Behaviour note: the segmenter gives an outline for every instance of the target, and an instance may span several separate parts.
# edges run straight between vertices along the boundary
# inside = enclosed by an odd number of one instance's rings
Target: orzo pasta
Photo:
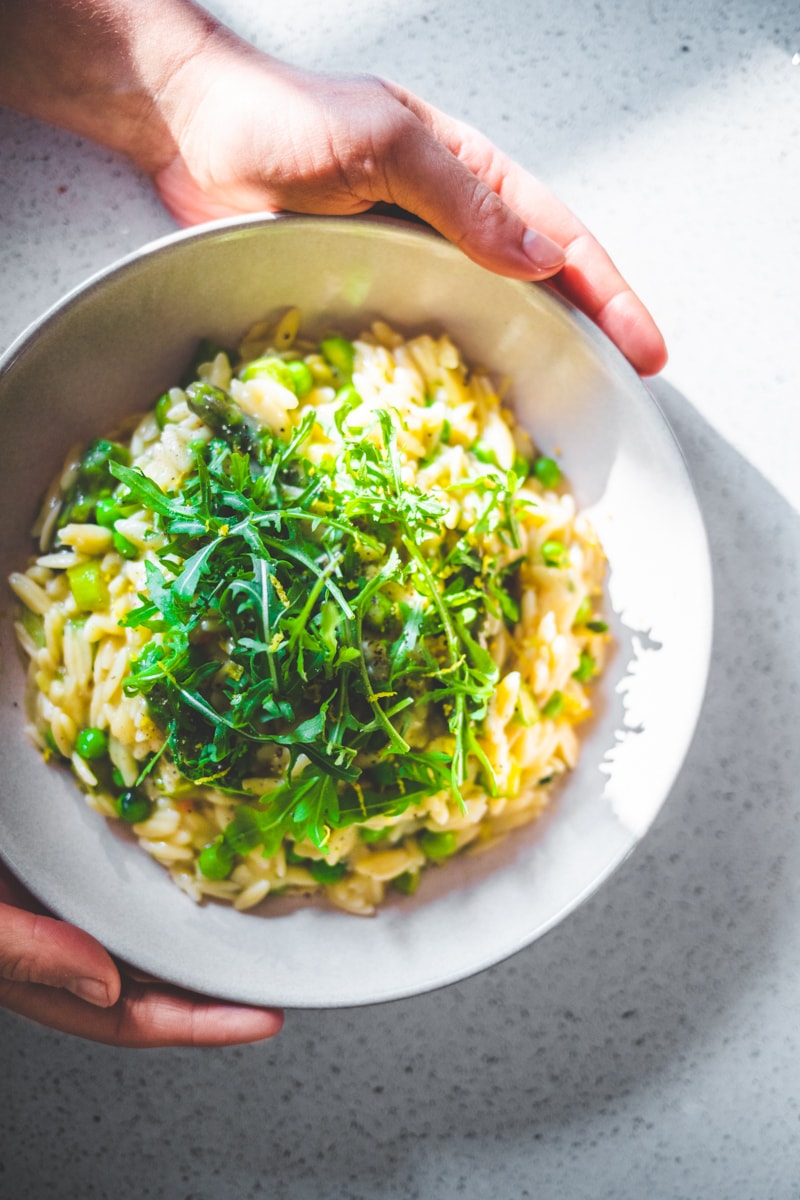
[[[16,630],[30,661],[31,733],[47,757],[69,761],[90,804],[105,816],[127,820],[141,844],[194,900],[211,895],[245,909],[278,892],[324,891],[332,903],[353,913],[372,913],[389,889],[413,891],[425,866],[488,844],[541,814],[553,785],[577,760],[576,724],[590,714],[589,684],[600,669],[608,634],[598,610],[605,563],[596,538],[566,489],[556,459],[538,454],[501,402],[487,373],[467,367],[447,335],[404,338],[379,321],[353,342],[335,334],[312,344],[299,335],[297,310],[289,310],[275,326],[252,329],[236,352],[203,344],[192,373],[126,432],[72,451],[46,499],[37,527],[39,555],[10,581],[23,605]]]

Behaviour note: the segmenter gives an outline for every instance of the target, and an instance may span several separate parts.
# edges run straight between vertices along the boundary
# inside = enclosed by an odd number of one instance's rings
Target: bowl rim
[[[343,217],[321,217],[298,214],[263,214],[225,218],[158,237],[87,276],[52,304],[14,339],[0,358],[0,383],[49,325],[94,290],[136,265],[142,259],[163,255],[188,242],[199,243],[232,233],[271,228],[289,223],[324,225],[333,231],[338,228],[379,227],[450,245],[434,230],[397,217],[371,214]],[[552,930],[596,892],[622,865],[640,842],[658,812],[662,809],[683,767],[694,736],[693,732],[674,756],[671,777],[644,830],[631,837],[626,849],[530,935],[497,955],[484,955],[469,966],[444,978],[412,983],[405,987],[396,983],[382,992],[320,1002],[319,998],[280,997],[265,1002],[290,1004],[294,1007],[349,1007],[404,998],[446,986],[484,970],[523,949]],[[704,682],[694,695],[689,724],[694,732],[705,699],[712,648],[713,608],[713,586],[707,535],[693,482],[680,444],[655,395],[639,377],[624,357],[595,324],[547,283],[523,285],[540,289],[578,326],[582,337],[589,339],[595,352],[617,372],[622,371],[636,379],[659,421],[679,464],[698,517],[698,536],[704,540],[703,551],[708,567],[698,591],[697,619],[703,627],[705,658],[699,667]],[[21,869],[0,843],[0,855],[33,893],[37,894],[35,871]],[[175,978],[173,982],[195,988],[194,979]],[[242,999],[237,994],[225,998]]]

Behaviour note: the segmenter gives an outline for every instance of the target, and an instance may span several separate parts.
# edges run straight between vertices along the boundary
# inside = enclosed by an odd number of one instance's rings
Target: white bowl
[[[24,668],[10,627],[14,601],[7,592],[0,627],[0,851],[13,871],[50,909],[94,934],[117,956],[179,985],[238,1001],[313,1007],[360,1004],[412,995],[466,977],[517,951],[557,924],[610,874],[642,837],[670,791],[689,745],[702,702],[711,645],[711,577],[705,532],[681,453],[650,393],[606,338],[546,287],[508,281],[476,267],[445,241],[423,230],[380,219],[258,218],[220,222],[162,239],[87,281],[29,329],[0,360],[1,578],[23,565],[32,549],[28,533],[42,494],[71,443],[101,435],[123,415],[142,408],[178,377],[201,335],[233,343],[250,324],[289,304],[300,305],[308,328],[334,323],[353,334],[378,315],[405,331],[446,330],[470,360],[513,378],[512,404],[542,450],[557,450],[579,504],[589,509],[609,559],[608,604],[617,649],[599,687],[598,715],[583,731],[581,759],[544,820],[511,836],[494,851],[428,872],[416,896],[393,898],[375,918],[363,919],[314,905],[289,908],[274,902],[246,915],[213,903],[196,907],[131,839],[88,809],[67,771],[44,763],[23,734]]]

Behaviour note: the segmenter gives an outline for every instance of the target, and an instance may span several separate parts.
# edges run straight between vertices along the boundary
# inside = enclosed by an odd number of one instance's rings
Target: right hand
[[[360,214],[379,202],[389,202],[424,219],[483,267],[524,281],[551,278],[555,286],[599,325],[643,375],[657,372],[666,360],[665,344],[649,312],[623,279],[604,250],[575,216],[543,185],[472,128],[444,114],[396,84],[370,76],[338,77],[301,70],[263,55],[220,27],[176,77],[163,99],[175,145],[167,161],[144,163],[165,206],[184,224],[266,209],[325,214]]]

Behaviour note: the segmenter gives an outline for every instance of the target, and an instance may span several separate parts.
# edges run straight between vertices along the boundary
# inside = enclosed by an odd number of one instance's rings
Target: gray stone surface
[[[687,456],[708,526],[717,588],[715,650],[706,704],[693,748],[668,804],[640,849],[593,899],[546,939],[477,978],[416,1000],[352,1011],[290,1013],[280,1038],[258,1046],[216,1051],[128,1052],[71,1040],[0,1013],[0,1197],[191,1200],[434,1200],[499,1198],[785,1200],[800,1196],[800,1022],[800,692],[798,314],[800,310],[800,17],[794,0],[649,3],[421,3],[378,0],[357,10],[336,0],[292,6],[231,0],[210,6],[265,49],[312,66],[387,74],[481,128],[554,187],[601,237],[658,317],[670,342],[672,361],[654,387]],[[0,118],[0,345],[85,276],[173,226],[146,185],[120,158],[7,111]]]

